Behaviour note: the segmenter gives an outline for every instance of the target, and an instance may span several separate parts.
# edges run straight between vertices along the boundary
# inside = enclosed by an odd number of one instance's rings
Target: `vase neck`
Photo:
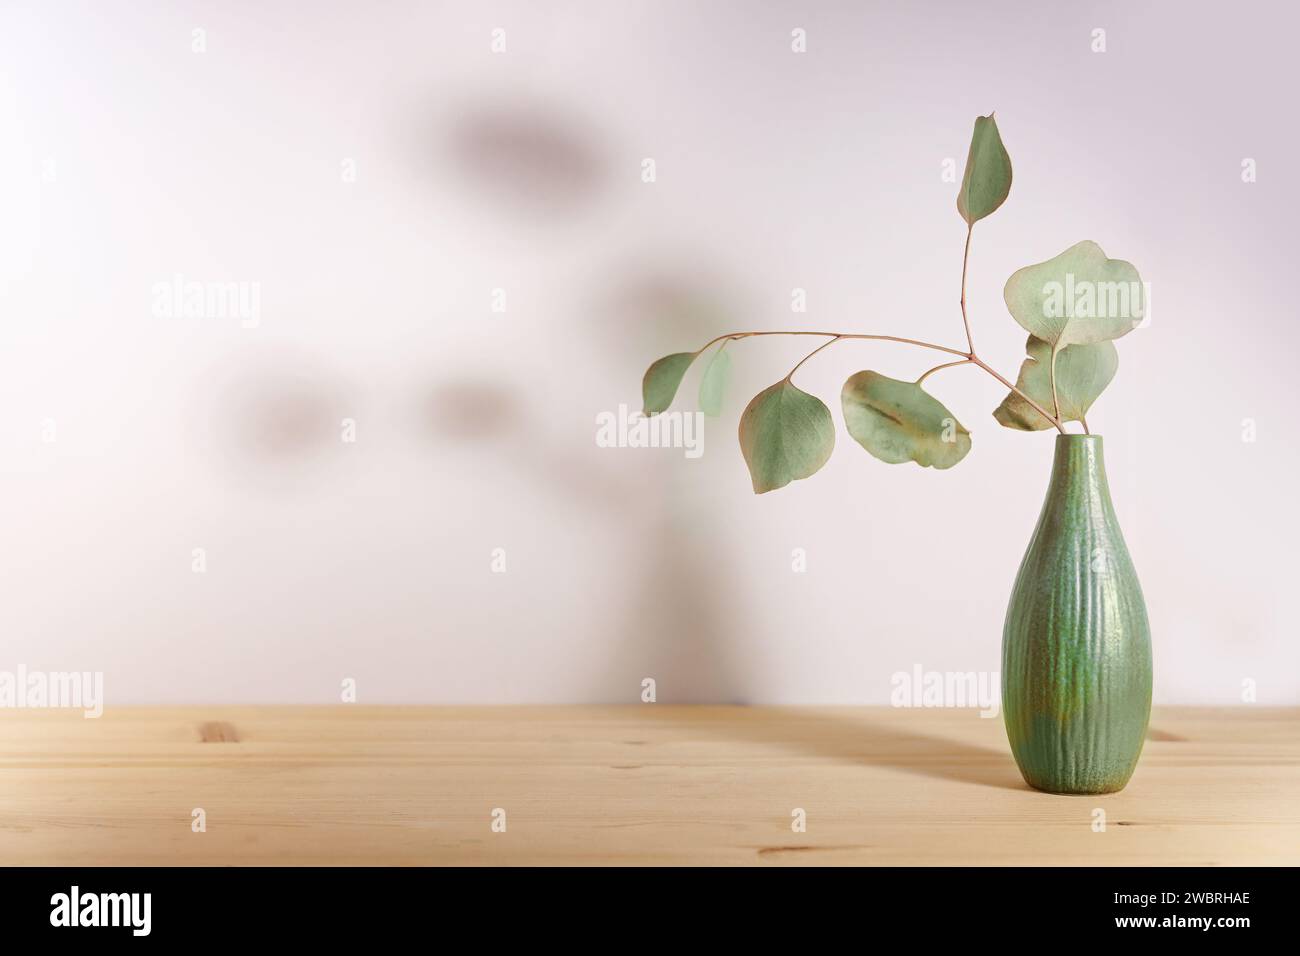
[[[1051,490],[1074,499],[1081,495],[1091,504],[1110,512],[1111,504],[1105,468],[1102,437],[1097,435],[1071,435],[1057,435],[1051,481]]]

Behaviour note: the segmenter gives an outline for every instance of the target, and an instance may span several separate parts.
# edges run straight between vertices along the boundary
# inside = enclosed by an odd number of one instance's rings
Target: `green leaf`
[[[841,394],[845,422],[851,436],[875,457],[890,464],[913,461],[924,467],[950,468],[966,456],[971,446],[969,433],[944,406],[915,383],[896,380],[872,371],[860,371],[847,379]]]
[[[1012,181],[1012,170],[1009,157],[1002,143],[994,115],[976,118],[962,183],[957,202],[958,211],[970,226],[994,212],[1007,199]]]
[[[1015,320],[1033,336],[1052,346],[1087,344],[1119,338],[1140,324],[1145,314],[1145,294],[1138,272],[1130,262],[1108,258],[1096,242],[1084,240],[1050,260],[1020,269],[1011,276],[1004,289],[1004,301]]]
[[[671,405],[683,377],[698,353],[675,353],[664,357],[652,363],[645,373],[642,384],[643,398],[643,412],[648,416],[664,411]]]
[[[1091,405],[1114,377],[1118,363],[1118,352],[1113,343],[1107,341],[1092,344],[1067,346],[1058,352],[1056,358],[1056,393],[1062,421],[1082,421]],[[1052,347],[1045,342],[1030,335],[1026,345],[1029,357],[1023,362],[1015,386],[1048,411],[1054,410],[1050,374]],[[1034,431],[1053,427],[1049,421],[1023,398],[1011,391],[993,413],[996,420],[1005,427],[1021,430]]]
[[[699,389],[699,405],[705,415],[716,417],[720,415],[724,396],[731,377],[731,359],[725,348],[725,341],[722,347],[716,351],[706,367]]]
[[[833,419],[827,406],[817,398],[800,390],[788,380],[783,380],[759,393],[749,404],[742,415],[739,430],[741,448],[750,472],[755,493],[760,494],[783,487],[792,481],[809,477],[823,466],[833,452],[835,433]]]

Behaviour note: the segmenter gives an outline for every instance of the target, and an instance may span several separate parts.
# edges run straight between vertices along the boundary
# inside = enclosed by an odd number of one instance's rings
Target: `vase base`
[[[1037,785],[1030,783],[1028,785],[1034,790],[1052,795],[1073,796],[1101,795],[1117,793],[1125,789],[1126,784],[1108,787],[1063,789]]]
[[[1102,795],[1120,792],[1125,789],[1130,781],[1130,775],[1121,779],[1100,777],[1086,783],[1058,779],[1032,779],[1022,771],[1022,777],[1030,788],[1040,792],[1056,795],[1071,796]]]

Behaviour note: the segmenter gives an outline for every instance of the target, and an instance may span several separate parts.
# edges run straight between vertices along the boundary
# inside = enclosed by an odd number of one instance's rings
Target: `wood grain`
[[[1054,797],[1026,789],[1010,757],[1001,721],[962,710],[644,706],[621,707],[373,708],[114,708],[95,721],[69,711],[0,711],[0,862],[7,864],[1185,864],[1300,864],[1300,709],[1159,709],[1138,771],[1125,792],[1099,797]],[[205,810],[207,832],[191,832],[192,809]],[[807,831],[791,830],[795,808],[806,811]],[[492,812],[505,810],[506,832],[492,832]],[[1096,808],[1106,811],[1105,832],[1093,831]]]

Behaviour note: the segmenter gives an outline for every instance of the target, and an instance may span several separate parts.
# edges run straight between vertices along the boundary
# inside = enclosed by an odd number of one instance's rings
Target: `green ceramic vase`
[[[1056,438],[1055,456],[1046,499],[1013,588],[1004,628],[1002,679],[1003,712],[1011,749],[1026,783],[1039,790],[1065,794],[1107,793],[1123,789],[1134,771],[1144,743],[1151,702],[1152,666],[1148,621],[1141,589],[1114,512],[1107,483],[1101,436],[1063,435]]]

